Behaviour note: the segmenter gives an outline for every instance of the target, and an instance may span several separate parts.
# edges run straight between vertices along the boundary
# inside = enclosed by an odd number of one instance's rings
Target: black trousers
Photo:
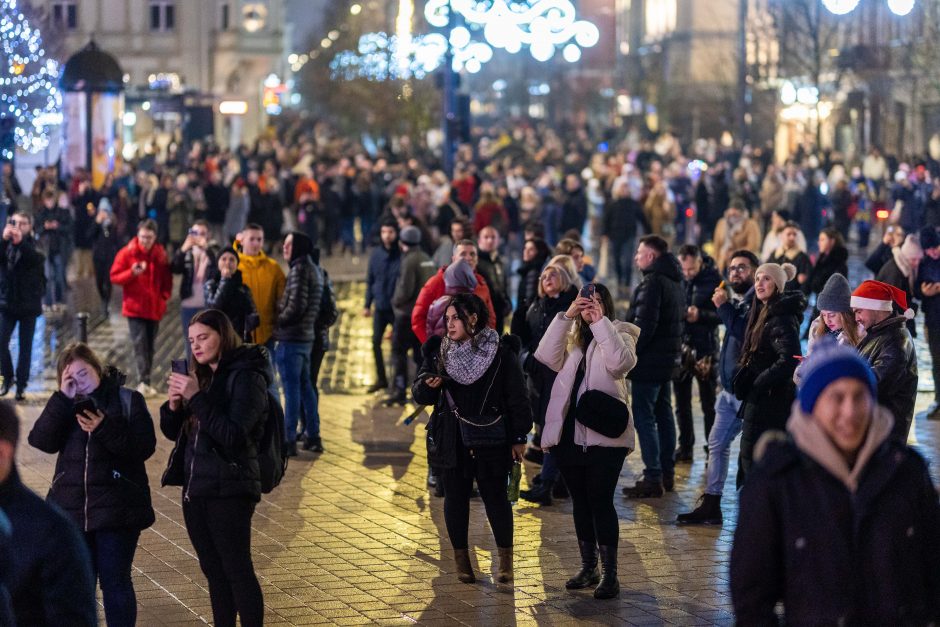
[[[199,559],[200,566],[208,582],[214,625],[222,627],[236,627],[236,613],[245,627],[262,625],[264,612],[262,592],[254,571],[251,555],[251,520],[256,504],[248,498],[195,498],[183,503],[183,514],[188,534]]]
[[[155,353],[155,340],[159,326],[159,321],[128,317],[128,321],[130,336],[134,346],[136,365],[140,382],[150,385],[152,365]]]
[[[614,504],[614,496],[621,469],[614,466],[604,465],[560,465],[561,473],[567,485],[571,497],[576,534],[579,541],[605,546],[617,547],[619,538],[619,523]]]
[[[717,396],[717,365],[709,371],[706,379],[700,379],[692,373],[684,373],[674,381],[675,398],[676,404],[675,410],[678,429],[678,443],[681,448],[691,449],[695,443],[693,422],[692,393],[693,381],[697,381],[702,410],[704,418],[705,439],[707,443],[715,417],[715,404]]]
[[[395,316],[392,310],[388,309],[375,309],[372,318],[373,322],[372,333],[372,347],[376,371],[376,379],[378,383],[387,382],[387,378],[384,357],[382,351],[382,344],[386,328],[394,323]]]
[[[14,382],[14,370],[11,352],[9,346],[14,329],[18,325],[18,355],[15,376],[16,390],[24,390],[28,384],[34,335],[37,316],[17,316],[3,311],[0,315],[0,374],[5,382]]]
[[[924,328],[929,350],[931,354],[932,366],[932,371],[934,380],[935,394],[935,401],[940,402],[940,328],[930,328],[925,324]]]
[[[446,525],[453,549],[468,549],[468,536],[470,505],[470,497],[474,478],[459,471],[445,470],[440,473],[439,478],[443,483],[444,491],[444,511]],[[494,477],[476,478],[477,484],[495,540],[497,547],[508,548],[513,544],[513,529],[512,510],[507,495],[508,474]]]
[[[406,389],[409,381],[408,358],[408,352],[411,350],[417,373],[422,361],[421,352],[421,344],[411,327],[411,320],[409,315],[400,316],[396,314],[393,325],[392,346],[392,356],[395,374],[394,387],[399,391]]]

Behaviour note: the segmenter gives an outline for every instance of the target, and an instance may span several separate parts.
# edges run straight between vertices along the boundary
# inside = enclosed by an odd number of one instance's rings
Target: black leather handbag
[[[449,391],[445,389],[444,394],[450,410],[457,419],[460,430],[461,438],[465,446],[470,449],[492,448],[506,445],[508,440],[506,426],[502,414],[496,415],[486,415],[481,413],[486,407],[489,394],[496,376],[499,371],[499,363],[497,363],[493,378],[481,404],[480,413],[475,415],[465,415],[460,412]]]

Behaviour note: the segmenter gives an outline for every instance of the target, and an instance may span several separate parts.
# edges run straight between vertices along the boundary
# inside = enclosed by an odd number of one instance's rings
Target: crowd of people
[[[524,460],[540,468],[519,497],[544,507],[570,497],[581,560],[566,589],[592,588],[597,600],[619,595],[617,489],[625,459],[639,444],[644,474],[620,493],[628,500],[657,499],[676,489],[676,464],[689,464],[698,454],[693,404],[696,389],[704,424],[705,490],[696,508],[678,515],[679,524],[720,524],[732,443],[741,435],[736,477],[740,506],[731,563],[731,592],[741,623],[768,623],[779,600],[789,621],[927,623],[940,619],[939,504],[923,459],[908,445],[918,384],[915,311],[921,308],[936,381],[940,377],[940,163],[929,155],[909,166],[871,151],[860,164],[845,164],[838,154],[801,150],[779,167],[768,148],[734,150],[706,140],[684,149],[671,135],[648,141],[629,131],[620,145],[599,147],[584,128],[563,133],[523,123],[513,128],[493,127],[460,149],[454,177],[445,176],[425,147],[401,140],[372,156],[320,125],[232,152],[203,144],[124,166],[96,190],[83,172],[63,183],[52,168],[39,171],[27,207],[10,207],[0,246],[0,397],[15,386],[20,400],[28,383],[31,336],[38,315],[60,315],[72,282],[93,278],[107,315],[113,285],[122,286],[122,308],[135,349],[136,391],[82,343],[58,355],[58,387],[29,435],[30,445],[58,457],[49,496],[85,534],[56,538],[92,566],[74,578],[76,590],[100,582],[108,625],[134,624],[136,606],[129,574],[139,534],[154,521],[144,463],[156,449],[153,422],[144,400],[167,393],[159,414],[159,430],[176,445],[161,484],[182,486],[184,520],[209,587],[215,624],[262,623],[263,599],[250,559],[251,519],[265,483],[269,416],[276,416],[282,456],[323,452],[317,390],[319,370],[338,311],[321,255],[369,253],[362,316],[371,318],[375,382],[368,388],[390,406],[412,402],[432,407],[427,434],[429,490],[441,497],[459,581],[476,582],[468,545],[470,499],[480,494],[498,549],[497,584],[513,584],[513,515],[508,492]],[[151,378],[157,333],[172,295],[175,273],[188,361],[175,362],[166,384]],[[0,406],[0,507],[39,508],[19,482],[11,458],[18,440],[15,413]],[[18,618],[40,611],[15,559],[9,606]],[[849,241],[863,253],[875,279],[849,275]],[[67,624],[87,624],[88,607],[62,607]],[[14,374],[8,343],[19,325],[19,363]],[[926,418],[940,420],[939,390]],[[391,328],[390,368],[382,345]],[[66,524],[47,512],[48,525]]]

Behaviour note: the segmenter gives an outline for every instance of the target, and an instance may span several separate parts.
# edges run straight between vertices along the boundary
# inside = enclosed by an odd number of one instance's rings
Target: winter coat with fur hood
[[[605,317],[589,325],[595,339],[587,347],[585,362],[585,374],[577,395],[578,399],[586,390],[600,390],[629,405],[625,376],[637,364],[636,345],[641,329],[632,323],[610,320]],[[548,327],[535,353],[536,359],[557,373],[548,405],[541,440],[542,447],[551,447],[559,443],[579,364],[584,353],[574,340],[575,321],[564,318],[564,313],[559,313]],[[619,438],[608,438],[577,422],[575,426],[574,443],[579,446],[621,447],[632,451],[635,447],[635,436],[632,414],[625,431]]]

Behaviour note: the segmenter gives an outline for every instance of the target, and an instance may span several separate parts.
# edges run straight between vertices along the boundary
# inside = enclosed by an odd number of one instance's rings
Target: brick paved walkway
[[[621,598],[597,603],[588,592],[569,593],[562,586],[579,563],[569,501],[563,499],[547,509],[521,503],[515,507],[516,583],[513,593],[498,591],[491,579],[495,549],[480,501],[473,501],[470,536],[483,581],[471,586],[457,583],[443,520],[442,501],[429,496],[424,486],[426,467],[423,424],[401,425],[402,418],[410,411],[376,406],[377,397],[348,392],[371,382],[370,322],[355,315],[361,305],[361,286],[352,285],[340,293],[345,314],[334,331],[335,349],[324,371],[328,384],[320,402],[326,453],[318,457],[303,453],[291,463],[284,484],[260,503],[254,521],[254,555],[265,596],[268,625],[342,624],[465,624],[469,625],[564,624],[706,625],[732,623],[727,581],[727,564],[738,502],[730,486],[723,501],[726,524],[719,528],[682,528],[672,524],[676,514],[692,507],[703,486],[704,462],[699,447],[695,463],[678,466],[677,491],[658,501],[628,502],[616,496],[621,522],[620,568]],[[162,439],[148,466],[158,522],[143,533],[133,569],[142,625],[200,624],[211,620],[207,589],[182,523],[179,488],[161,489],[157,484],[172,445]],[[44,494],[50,482],[55,459],[23,445],[17,462],[27,485]],[[936,461],[940,447],[940,423],[916,422],[917,446]],[[28,431],[39,412],[44,392],[36,390],[33,403],[21,406],[22,427]],[[642,466],[638,452],[633,453],[622,473],[622,484],[630,484]],[[115,325],[113,343],[120,345],[127,325]],[[919,394],[918,412],[930,402],[929,394]],[[526,466],[529,479],[537,470]],[[699,423],[698,443],[704,442]]]

